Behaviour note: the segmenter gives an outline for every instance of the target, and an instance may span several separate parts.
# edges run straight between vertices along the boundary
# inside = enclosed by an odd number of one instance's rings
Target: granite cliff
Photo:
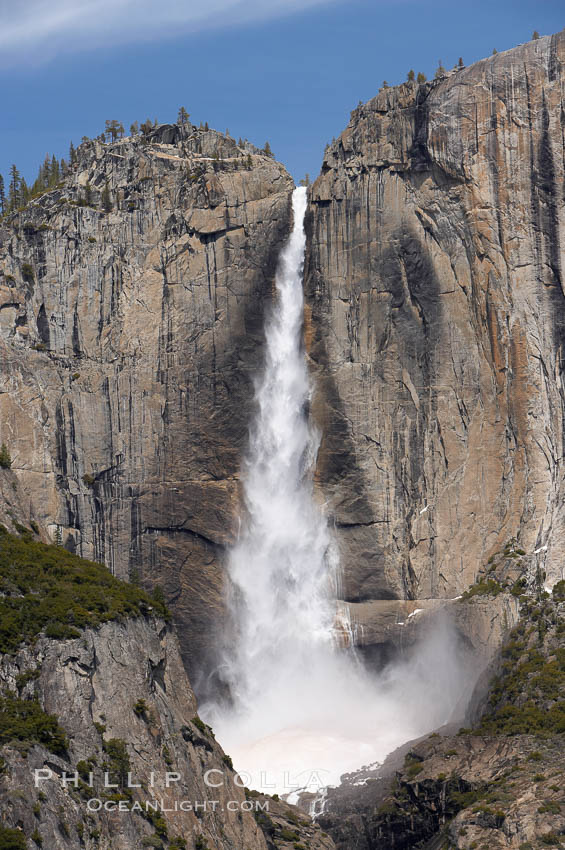
[[[50,850],[133,850],[141,847],[169,850],[288,850],[304,841],[314,850],[331,850],[334,842],[297,810],[278,800],[249,792],[216,741],[212,730],[198,717],[196,700],[181,659],[179,644],[163,607],[134,585],[123,583],[106,573],[105,567],[79,559],[57,546],[43,546],[31,530],[21,526],[19,537],[0,528],[0,847],[10,850],[40,847]],[[22,622],[12,629],[15,617]]]
[[[238,479],[242,450],[246,443],[253,378],[260,367],[265,303],[269,303],[276,257],[289,229],[291,178],[282,166],[247,142],[240,147],[228,136],[186,125],[161,125],[148,134],[106,144],[87,140],[77,150],[77,161],[61,184],[0,223],[0,440],[7,445],[27,517],[82,556],[101,561],[119,578],[138,576],[146,586],[159,584],[176,615],[185,663],[192,673],[214,643],[223,593],[222,551],[234,538],[240,513]],[[0,511],[13,511],[9,486]]]
[[[323,433],[316,481],[336,528],[344,570],[343,591],[364,644],[386,648],[399,643],[399,626],[416,610],[434,609],[470,586],[493,552],[515,539],[530,575],[541,566],[551,580],[561,577],[563,403],[561,337],[564,309],[561,277],[563,152],[562,70],[565,36],[560,32],[426,82],[387,88],[353,111],[350,125],[325,153],[321,174],[311,189],[306,277],[306,342],[316,386],[313,411]],[[3,221],[0,230],[1,438],[9,448],[18,485],[35,521],[78,553],[104,562],[119,577],[139,574],[146,585],[160,584],[176,617],[189,673],[205,668],[222,618],[223,552],[234,539],[241,510],[238,476],[249,423],[253,378],[261,367],[264,310],[271,298],[275,260],[289,229],[291,178],[281,165],[252,146],[188,124],[158,126],[146,136],[80,145],[77,162],[62,184]]]
[[[442,606],[484,577],[495,552],[504,557],[503,593],[453,607],[461,633],[490,657],[518,616],[511,588],[523,575],[529,587],[542,571],[550,583],[561,577],[563,534],[563,398],[562,365],[563,116],[562,93],[565,34],[542,38],[423,83],[387,88],[353,111],[349,126],[326,151],[321,174],[309,192],[305,340],[316,389],[311,409],[323,434],[315,481],[336,530],[344,573],[341,595],[350,606],[361,642],[377,655],[417,635],[422,612]],[[275,261],[289,230],[292,180],[282,165],[249,144],[187,124],[164,126],[110,143],[84,141],[70,172],[59,185],[0,222],[0,440],[9,450],[12,469],[0,470],[0,519],[13,528],[34,522],[43,538],[58,539],[76,553],[104,562],[114,575],[161,587],[177,622],[184,664],[201,690],[223,618],[224,550],[235,538],[242,509],[238,478],[250,417],[253,379],[261,367],[264,312],[271,300]]]
[[[336,531],[343,569],[342,599],[349,604],[361,643],[378,659],[417,634],[424,613],[449,604],[459,630],[499,672],[485,710],[483,680],[472,733],[411,744],[393,785],[383,779],[328,805],[324,821],[343,848],[474,846],[481,840],[494,847],[557,843],[564,829],[557,770],[563,703],[562,597],[549,601],[543,587],[562,579],[564,392],[562,366],[565,112],[562,103],[565,31],[424,82],[387,88],[353,111],[349,126],[326,151],[321,174],[309,191],[305,342],[316,388],[311,410],[322,431],[315,483]],[[57,618],[0,656],[2,826],[6,842],[18,831],[44,847],[124,847],[264,848],[332,845],[330,840],[276,799],[268,814],[183,812],[175,818],[83,816],[84,786],[69,791],[55,778],[40,795],[32,783],[32,768],[76,769],[100,785],[105,767],[123,777],[127,765],[148,785],[151,771],[177,770],[188,779],[183,787],[158,787],[169,799],[207,797],[203,774],[211,767],[227,774],[220,800],[259,801],[235,786],[229,761],[198,716],[186,669],[195,676],[208,670],[223,617],[224,551],[235,538],[242,511],[239,472],[250,420],[253,380],[262,363],[264,313],[272,298],[275,263],[290,226],[291,179],[282,165],[249,144],[189,124],[169,125],[107,144],[85,140],[62,183],[0,222],[0,445],[0,521],[29,545],[54,539],[72,552],[103,562],[115,576],[149,588],[161,588],[174,616],[180,641],[147,599],[126,616],[105,617],[93,624],[71,605],[63,628]],[[2,585],[1,602],[23,598],[13,575]],[[516,622],[517,626],[501,667],[495,652]],[[13,719],[26,720],[24,738],[9,729]],[[131,794],[120,785],[114,803]]]
[[[563,481],[564,388],[563,381],[563,325],[565,317],[562,256],[565,222],[563,188],[565,31],[442,75],[430,82],[386,88],[352,112],[349,126],[326,150],[321,173],[312,188],[306,280],[306,339],[317,388],[314,409],[322,434],[317,483],[335,521],[344,567],[343,594],[360,626],[362,642],[376,647],[399,643],[397,622],[463,593],[492,556],[513,540],[523,558],[521,570],[531,580],[539,567],[551,583],[561,578],[565,523]]]

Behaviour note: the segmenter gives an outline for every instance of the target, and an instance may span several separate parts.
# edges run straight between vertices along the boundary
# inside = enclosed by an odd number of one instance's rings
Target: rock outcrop
[[[550,583],[562,577],[565,530],[563,458],[564,417],[563,338],[565,307],[562,248],[565,236],[563,140],[565,32],[528,43],[420,85],[413,82],[381,90],[375,98],[353,110],[348,128],[326,150],[321,174],[311,188],[306,276],[306,341],[318,390],[313,409],[323,435],[316,479],[335,524],[344,566],[343,594],[369,642],[382,640],[373,626],[383,607],[402,622],[410,612],[463,593],[492,554],[514,538],[525,554],[524,571],[531,577],[541,568]]]
[[[0,441],[7,445],[27,516],[82,556],[102,561],[122,579],[138,574],[145,585],[159,584],[176,615],[185,663],[193,673],[215,641],[223,594],[222,558],[225,545],[233,540],[240,512],[238,478],[253,397],[252,381],[261,365],[264,309],[271,299],[276,258],[289,229],[292,180],[282,166],[251,145],[189,125],[161,125],[147,134],[106,144],[91,140],[79,146],[76,162],[61,184],[0,224]],[[3,499],[3,513],[13,512]]]
[[[334,842],[295,808],[275,799],[248,791],[210,729],[198,716],[196,700],[181,659],[179,644],[173,629],[142,591],[111,578],[103,568],[70,555],[60,547],[38,545],[29,530],[11,538],[4,529],[0,535],[0,580],[2,611],[0,643],[0,847],[44,847],[48,850],[137,850],[144,847],[177,850],[288,850],[304,841],[314,850],[331,850]],[[35,623],[27,621],[26,641],[20,643],[10,628],[12,615],[38,611]],[[25,580],[20,583],[12,562],[19,557]],[[40,630],[36,620],[50,612],[46,630]],[[93,625],[77,630],[80,616],[88,618]],[[100,574],[105,574],[106,596],[100,592]],[[52,591],[43,581],[53,574]],[[36,564],[37,585],[29,565]],[[79,599],[77,582],[84,591]],[[104,605],[112,598],[114,607]]]
[[[546,846],[561,846],[565,832],[562,753],[565,724],[565,650],[563,638],[565,631],[565,582],[560,583],[552,601],[543,592],[523,598],[522,618],[503,649],[498,671],[491,685],[489,697],[475,717],[473,728],[443,729],[422,740],[405,745],[387,759],[382,767],[349,775],[341,787],[328,791],[318,822],[331,833],[339,849],[350,850],[407,850],[417,847],[427,850],[482,848],[520,848],[526,850]]]

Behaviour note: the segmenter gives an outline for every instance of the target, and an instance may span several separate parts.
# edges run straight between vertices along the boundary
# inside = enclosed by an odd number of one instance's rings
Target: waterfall
[[[450,702],[446,684],[431,676],[431,689],[442,687],[442,710],[426,710],[426,699],[421,692],[414,705],[410,695],[424,678],[428,692],[430,675],[410,671],[401,665],[378,678],[367,675],[348,639],[350,631],[347,615],[337,604],[339,571],[337,555],[325,517],[314,496],[312,477],[320,437],[309,421],[308,410],[312,389],[302,342],[303,314],[302,273],[305,247],[304,216],[307,204],[305,187],[293,190],[293,230],[280,258],[276,279],[277,301],[266,323],[265,367],[255,387],[256,412],[241,478],[247,512],[239,540],[229,554],[231,628],[220,673],[231,691],[231,705],[209,704],[201,707],[201,715],[212,724],[220,742],[250,786],[287,792],[292,785],[323,785],[337,782],[341,773],[378,760],[398,744],[449,718]],[[439,699],[429,696],[433,708]]]

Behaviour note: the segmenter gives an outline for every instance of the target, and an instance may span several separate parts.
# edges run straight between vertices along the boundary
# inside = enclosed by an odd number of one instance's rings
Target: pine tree
[[[204,130],[207,131],[209,131],[209,126],[207,121],[206,121],[204,126]]]
[[[69,149],[69,162],[71,166],[74,165],[77,159],[76,149],[75,148],[72,141],[71,141]]]
[[[105,212],[109,212],[112,210],[112,206],[109,185],[106,181],[104,189],[102,193],[102,204]]]
[[[92,206],[93,201],[92,188],[90,182],[87,182],[85,188],[85,194],[84,203],[88,206]]]
[[[415,74],[414,70],[410,69],[408,73],[407,78],[408,81],[411,82],[415,80]]]
[[[10,169],[9,199],[8,204],[9,211],[14,211],[19,207],[21,202],[20,191],[21,178],[18,170],[15,164],[13,164]]]
[[[130,135],[133,136],[138,135],[139,131],[139,123],[136,119],[130,126]]]
[[[120,131],[123,136],[123,125],[114,119],[112,120],[106,120],[105,125],[105,134],[107,138],[109,136],[111,142],[114,142],[120,136]]]
[[[39,170],[39,179],[44,190],[49,186],[50,179],[51,165],[51,160],[48,154],[46,154],[44,161],[42,165]]]
[[[263,149],[264,154],[271,157],[273,156],[272,149],[271,149],[269,141],[266,141],[265,145]]]
[[[140,129],[144,137],[148,136],[153,127],[151,120],[148,117],[145,122],[144,122],[140,125]]]
[[[0,215],[4,215],[6,211],[6,205],[5,186],[3,177],[0,173]]]
[[[421,72],[419,72],[417,76],[417,82],[420,84],[424,83],[426,80],[426,75]]]
[[[385,89],[389,88],[389,85],[387,81],[383,79],[382,88]]]
[[[438,60],[438,67],[435,73],[435,77],[438,78],[445,75],[446,74],[446,70],[443,65],[441,60],[442,59]]]
[[[496,55],[498,52],[496,48],[493,48],[492,55]]]
[[[464,68],[464,64],[462,56],[461,58],[460,56],[458,62],[458,66],[461,70],[461,68]]]
[[[20,183],[20,200],[21,204],[26,204],[30,200],[31,196],[31,192],[24,178],[22,176]]]
[[[59,163],[54,154],[51,161],[51,171],[49,185],[50,187],[55,186],[59,182],[60,178],[60,168]]]
[[[538,40],[540,37],[539,31],[535,30],[532,35],[532,40]]]
[[[12,461],[9,451],[5,443],[2,443],[0,450],[0,467],[3,468],[8,469],[11,467]]]
[[[56,546],[62,546],[62,533],[61,526],[57,525],[55,532],[55,541],[54,541]]]
[[[300,182],[300,186],[307,187],[310,185],[310,176],[308,172],[306,172],[304,177]]]
[[[178,113],[177,122],[179,125],[183,125],[189,123],[189,114],[184,107],[180,107]]]

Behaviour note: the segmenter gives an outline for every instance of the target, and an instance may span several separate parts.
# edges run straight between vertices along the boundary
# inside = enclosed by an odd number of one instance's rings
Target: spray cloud
[[[266,774],[281,792],[290,777],[299,783],[314,773],[334,785],[342,773],[379,760],[400,744],[446,722],[467,687],[470,673],[446,620],[423,641],[414,655],[376,676],[367,673],[352,645],[352,631],[346,611],[336,606],[339,576],[338,559],[326,521],[313,496],[312,475],[319,440],[305,413],[312,390],[302,344],[303,303],[302,272],[305,243],[303,222],[306,206],[306,189],[298,188],[293,195],[294,228],[281,256],[276,278],[278,302],[266,325],[266,364],[256,388],[257,414],[250,434],[250,445],[242,476],[247,513],[246,524],[230,558],[230,604],[233,626],[221,671],[233,698],[231,706],[209,703],[201,708],[201,715],[214,726],[219,741],[233,758],[237,770],[248,772],[253,787],[264,786]]]

